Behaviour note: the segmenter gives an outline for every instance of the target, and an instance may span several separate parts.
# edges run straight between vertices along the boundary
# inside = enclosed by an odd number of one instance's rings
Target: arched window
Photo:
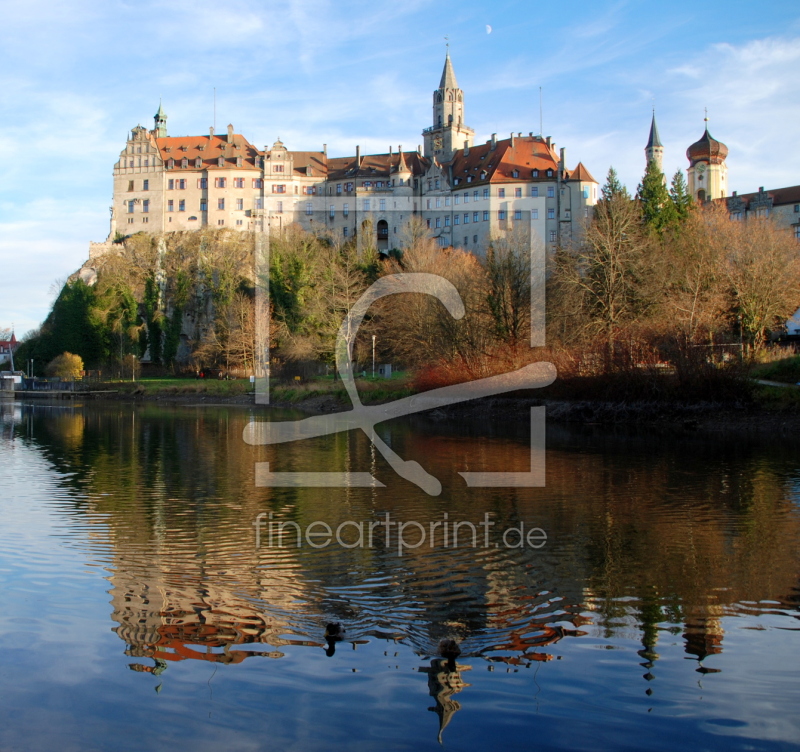
[[[706,194],[705,190],[700,189],[702,190],[698,191],[697,197],[699,202],[705,202],[706,198]]]

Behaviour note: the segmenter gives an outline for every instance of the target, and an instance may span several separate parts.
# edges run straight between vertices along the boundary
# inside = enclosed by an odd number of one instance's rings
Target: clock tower
[[[687,173],[688,191],[694,201],[701,204],[706,201],[727,197],[727,167],[725,161],[728,154],[728,147],[723,143],[718,141],[711,136],[708,129],[708,118],[705,117],[705,131],[702,137],[687,149],[686,156],[690,163]]]
[[[471,147],[474,135],[474,131],[464,125],[463,116],[464,109],[463,92],[458,86],[448,49],[439,87],[433,94],[433,125],[423,131],[424,147],[424,157],[435,158],[440,162],[447,162],[451,160],[455,151],[464,147],[465,140]]]

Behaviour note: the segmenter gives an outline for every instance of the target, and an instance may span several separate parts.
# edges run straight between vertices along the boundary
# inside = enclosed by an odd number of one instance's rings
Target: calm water
[[[527,470],[527,427],[411,419],[382,426],[381,437],[403,458],[417,460],[444,483],[443,495],[432,498],[398,478],[357,432],[276,447],[249,447],[241,438],[252,412],[245,409],[0,403],[0,514],[0,750],[192,750],[441,749],[461,750],[518,749],[794,749],[800,737],[800,441],[780,436],[771,441],[662,437],[656,433],[548,426],[546,488],[467,490],[458,470]],[[373,547],[297,547],[291,534],[281,547],[256,544],[254,521],[261,512],[298,525],[378,522],[388,512],[393,520],[421,522],[493,520],[488,548],[481,527],[476,549],[469,533],[457,548],[426,545],[399,553],[376,534]],[[340,489],[256,488],[254,463],[266,461],[273,471],[326,470],[371,471],[386,488]],[[520,524],[545,530],[548,542],[541,549],[496,547],[502,531]],[[458,638],[463,651],[453,671],[435,652],[441,637]],[[326,644],[324,630],[330,620],[347,629],[342,642]]]

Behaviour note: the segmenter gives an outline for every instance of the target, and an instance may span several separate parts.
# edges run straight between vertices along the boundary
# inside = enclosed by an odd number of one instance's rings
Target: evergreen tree
[[[669,194],[676,216],[677,221],[681,223],[688,217],[692,204],[692,198],[688,193],[686,182],[682,170],[677,170],[672,179]]]
[[[663,232],[669,226],[675,224],[678,217],[665,184],[665,179],[655,160],[649,160],[642,182],[637,188],[637,198],[640,203],[643,221],[649,227],[659,232]]]
[[[626,187],[620,181],[614,168],[610,166],[607,178],[606,183],[601,189],[601,199],[607,201],[614,197],[619,196],[631,200]]]

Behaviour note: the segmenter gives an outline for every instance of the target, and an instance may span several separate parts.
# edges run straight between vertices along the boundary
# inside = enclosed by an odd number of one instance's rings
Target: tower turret
[[[728,154],[728,147],[723,143],[718,141],[711,136],[708,129],[708,119],[706,114],[705,120],[705,130],[703,136],[687,149],[686,156],[690,163],[687,173],[688,190],[693,199],[699,203],[709,200],[727,197],[727,167],[725,161]]]
[[[435,157],[441,162],[449,162],[456,150],[462,147],[465,141],[471,144],[475,132],[464,125],[464,102],[463,91],[459,88],[448,50],[439,86],[433,93],[433,125],[423,131],[424,145],[424,155],[429,158]]]
[[[651,126],[649,137],[645,150],[646,159],[648,165],[651,161],[655,161],[659,169],[663,174],[663,154],[664,150],[660,139],[655,117],[655,111],[653,111]]]
[[[163,109],[163,107],[160,101],[158,110],[154,117],[155,126],[154,131],[157,138],[167,137],[167,117]]]

